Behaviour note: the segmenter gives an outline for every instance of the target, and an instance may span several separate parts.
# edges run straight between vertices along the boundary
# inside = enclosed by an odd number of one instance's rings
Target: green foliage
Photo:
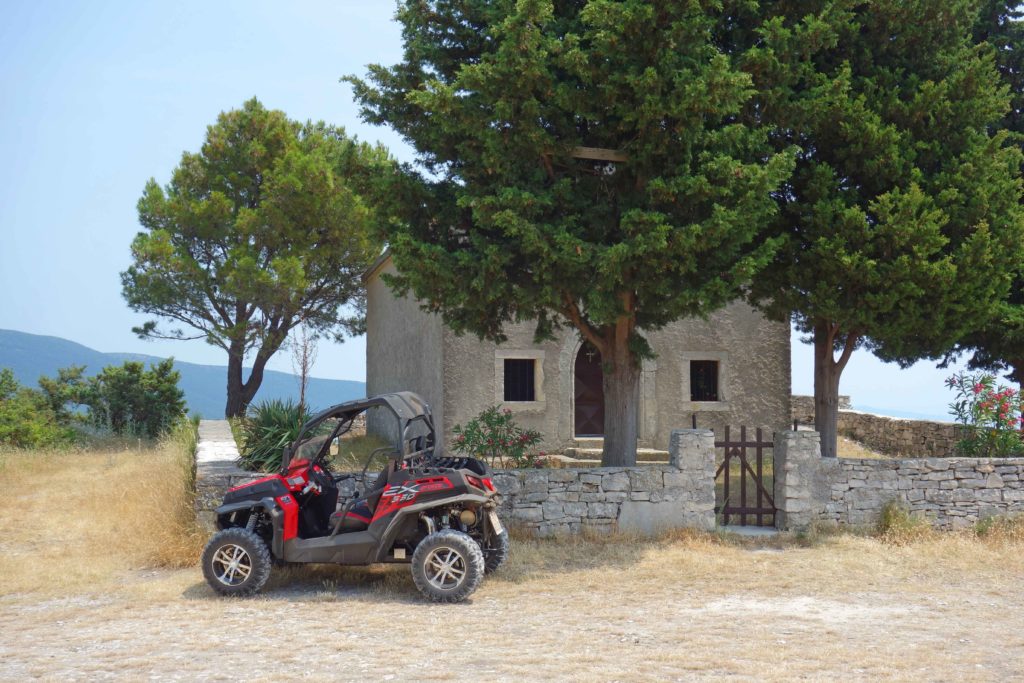
[[[531,450],[541,441],[541,434],[534,430],[523,429],[516,424],[511,411],[493,406],[484,410],[465,425],[457,425],[452,429],[455,436],[453,448],[458,453],[480,459],[497,468],[529,468],[544,467],[544,451],[536,453]]]
[[[53,378],[43,376],[38,379],[39,386],[57,420],[63,424],[71,423],[79,417],[70,407],[84,402],[88,384],[84,377],[85,366],[72,366],[65,368],[59,368],[57,377]]]
[[[22,448],[40,448],[67,445],[76,441],[76,432],[64,424],[60,423],[45,395],[41,392],[19,385],[10,369],[0,367],[0,446],[8,446]]]
[[[107,366],[97,375],[89,379],[84,387],[77,391],[80,402],[88,407],[90,423],[101,428],[109,428],[114,434],[143,436],[154,438],[169,430],[174,423],[185,416],[184,394],[178,386],[179,374],[173,367],[173,359],[166,359],[145,369],[141,362],[127,361],[121,366]]]
[[[380,221],[373,201],[394,165],[384,149],[356,142],[339,129],[322,124],[290,122],[283,112],[267,110],[254,98],[240,109],[222,113],[208,131],[200,153],[185,153],[166,188],[150,180],[137,207],[143,230],[132,243],[132,264],[122,275],[123,293],[132,310],[155,315],[192,329],[197,337],[229,352],[228,416],[241,416],[258,389],[266,362],[280,347],[294,326],[304,322],[315,334],[341,339],[343,334],[363,331],[361,274],[381,249],[370,235]],[[153,320],[135,331],[144,337],[187,338],[181,327],[164,334]],[[242,363],[252,349],[255,353],[250,378],[242,382]]]
[[[1024,275],[1017,273],[1009,294],[1000,304],[985,325],[970,331],[949,355],[950,359],[964,352],[970,352],[969,367],[994,372],[1008,371],[1008,378],[1024,386]],[[999,126],[1010,133],[1015,144],[1019,145],[1024,139],[1024,20],[1024,14],[1016,1],[984,0],[975,29],[975,40],[984,40],[994,48],[997,68],[1010,90],[1011,106]]]
[[[950,405],[950,412],[961,426],[961,437],[956,449],[960,454],[970,457],[1009,457],[1019,455],[1023,450],[1020,414],[1020,397],[1018,392],[1011,388],[996,384],[994,376],[985,373],[971,374],[962,372],[948,378],[945,385],[954,390],[956,397]]]
[[[972,33],[978,15],[975,1],[884,0],[867,4],[852,1],[755,4],[737,3],[734,28],[723,37],[728,52],[747,52],[742,64],[752,78],[755,94],[743,118],[771,128],[777,150],[797,143],[802,149],[786,190],[776,195],[780,209],[776,235],[785,239],[773,265],[754,281],[754,299],[781,320],[792,312],[796,326],[816,339],[815,361],[822,379],[815,394],[831,400],[833,422],[839,376],[852,349],[864,346],[883,359],[907,364],[922,357],[940,357],[965,335],[990,319],[993,308],[1005,295],[1024,255],[1024,216],[1019,205],[1021,153],[1004,132],[996,133],[1010,100],[989,45],[975,45]],[[835,453],[835,433],[822,449]]]
[[[309,419],[310,414],[293,401],[276,399],[261,402],[251,409],[241,424],[241,465],[246,469],[258,471],[277,471],[282,465],[282,456],[284,447],[290,444],[298,437],[301,426]]]
[[[588,3],[431,0],[399,3],[405,46],[403,61],[394,67],[371,66],[368,81],[350,78],[367,122],[390,125],[414,145],[429,176],[407,171],[390,194],[398,220],[386,234],[399,275],[386,279],[400,293],[411,291],[454,330],[501,341],[508,322],[535,321],[537,338],[550,338],[558,326],[573,326],[601,351],[614,391],[606,392],[610,416],[605,457],[622,423],[629,423],[621,439],[627,461],[635,459],[636,409],[629,403],[639,383],[639,359],[652,353],[643,334],[683,317],[705,315],[740,296],[750,281],[771,259],[780,241],[763,234],[779,211],[772,197],[793,169],[793,149],[771,150],[769,130],[738,120],[754,93],[752,77],[739,68],[740,57],[722,53],[715,34],[730,19],[724,12],[695,3],[651,3],[644,0],[592,0]],[[602,148],[627,156],[627,161],[594,161],[576,148]]]

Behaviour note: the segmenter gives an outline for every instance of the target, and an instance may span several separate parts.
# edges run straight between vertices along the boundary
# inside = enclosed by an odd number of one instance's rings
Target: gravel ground
[[[46,595],[19,593],[0,596],[0,680],[57,679],[281,680],[298,678],[348,680],[675,680],[701,678],[743,680],[1011,680],[1024,678],[1024,628],[1019,589],[1024,572],[1019,545],[994,548],[952,538],[904,549],[856,537],[837,537],[808,548],[772,541],[758,547],[724,544],[712,538],[619,545],[578,542],[520,543],[506,573],[487,580],[468,604],[434,606],[419,599],[405,567],[359,570],[290,571],[276,577],[263,595],[250,599],[224,599],[213,596],[196,569],[129,572],[104,591]]]

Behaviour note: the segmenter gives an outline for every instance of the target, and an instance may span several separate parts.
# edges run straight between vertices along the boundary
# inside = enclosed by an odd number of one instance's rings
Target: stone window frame
[[[681,409],[685,412],[726,412],[732,410],[730,399],[732,394],[730,382],[729,353],[725,351],[691,351],[678,354],[681,364],[680,380],[681,386]],[[694,401],[690,400],[691,393],[690,378],[690,361],[718,361],[718,401]]]
[[[516,411],[543,410],[546,406],[544,386],[544,372],[543,368],[546,351],[533,349],[497,349],[495,353],[495,385],[494,399],[496,405]],[[504,363],[505,359],[526,360],[534,360],[534,401],[504,401]]]

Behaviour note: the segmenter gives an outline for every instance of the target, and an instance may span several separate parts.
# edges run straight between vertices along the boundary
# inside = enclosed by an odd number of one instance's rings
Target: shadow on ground
[[[539,539],[514,532],[509,560],[497,573],[488,575],[485,582],[517,584],[594,569],[628,570],[644,560],[650,553],[658,553],[668,545],[707,550],[716,547],[752,552],[777,552],[810,548],[826,543],[835,534],[813,529],[810,533],[747,537],[723,531],[710,533],[691,530],[674,530],[655,537],[645,537],[623,534],[570,536]],[[379,564],[366,567],[348,567],[329,565],[296,565],[273,568],[268,584],[259,595],[260,599],[275,601],[308,601],[359,600],[405,604],[419,604],[424,600],[415,587],[407,564]],[[188,587],[181,596],[188,600],[220,599],[203,580]]]

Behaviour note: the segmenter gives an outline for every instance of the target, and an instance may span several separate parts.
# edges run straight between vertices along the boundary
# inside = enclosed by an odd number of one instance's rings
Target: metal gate
[[[722,524],[729,525],[731,519],[737,518],[740,525],[748,526],[748,516],[756,526],[775,526],[775,506],[772,491],[774,487],[774,466],[773,457],[765,458],[765,451],[773,450],[773,442],[764,440],[761,428],[756,429],[755,438],[748,442],[746,426],[741,426],[738,441],[730,440],[730,427],[724,428],[724,439],[715,442],[716,449],[724,449],[724,454],[716,472],[716,515],[720,515]]]

